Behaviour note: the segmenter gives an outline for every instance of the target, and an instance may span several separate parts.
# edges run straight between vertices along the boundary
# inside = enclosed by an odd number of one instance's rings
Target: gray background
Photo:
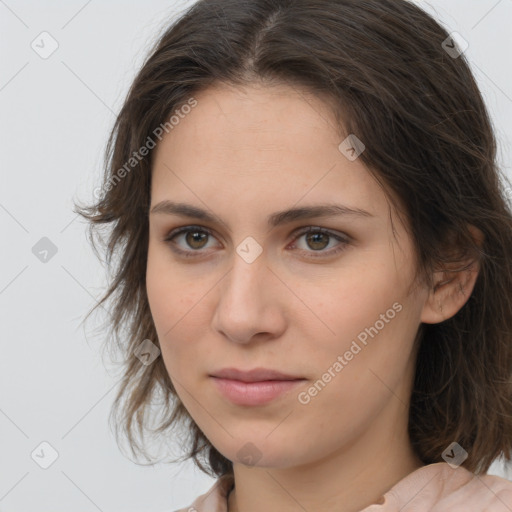
[[[0,257],[0,309],[2,332],[0,367],[0,511],[7,512],[53,510],[164,512],[189,505],[195,496],[209,488],[213,481],[189,464],[145,466],[135,464],[119,450],[108,426],[108,415],[117,382],[116,371],[101,355],[102,332],[94,329],[104,317],[95,317],[84,326],[81,320],[104,289],[105,273],[86,240],[84,222],[72,212],[73,199],[90,202],[93,188],[99,185],[104,146],[110,129],[131,82],[150,46],[177,12],[194,2],[152,1],[62,1],[48,2],[0,0],[0,129],[1,151],[0,226],[3,242]],[[502,169],[510,178],[512,126],[512,71],[510,67],[512,0],[440,0],[420,3],[450,30],[459,32],[469,43],[466,53],[495,123]],[[60,454],[48,469],[42,469],[30,455],[45,440]],[[56,51],[44,60],[30,45],[38,43],[44,30],[59,44]],[[50,239],[57,252],[49,252],[44,263],[32,251],[43,237]],[[490,472],[512,478],[497,461]],[[50,49],[51,39],[45,39],[45,50]]]

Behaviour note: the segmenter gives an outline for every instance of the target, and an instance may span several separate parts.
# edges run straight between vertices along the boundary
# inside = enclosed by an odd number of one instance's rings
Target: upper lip
[[[295,380],[302,379],[302,377],[289,375],[275,370],[263,368],[256,368],[249,370],[241,370],[234,368],[226,368],[210,374],[215,377],[241,381],[246,382],[256,382],[270,380]]]

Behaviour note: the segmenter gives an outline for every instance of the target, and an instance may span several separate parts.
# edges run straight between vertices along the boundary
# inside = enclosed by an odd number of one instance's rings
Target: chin
[[[214,445],[217,450],[225,457],[230,460],[235,464],[251,467],[270,468],[283,469],[295,466],[300,465],[301,461],[297,459],[301,456],[297,451],[297,446],[300,446],[300,442],[285,444],[276,438],[274,440],[266,438],[267,434],[262,432],[259,436],[246,436],[244,441],[239,437],[235,439],[232,438],[224,443]]]

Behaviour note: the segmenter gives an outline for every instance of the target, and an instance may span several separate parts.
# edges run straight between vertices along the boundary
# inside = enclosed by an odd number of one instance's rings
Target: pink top
[[[476,475],[461,467],[452,468],[447,462],[441,462],[424,466],[412,472],[397,483],[375,503],[365,508],[359,512],[431,512],[436,505],[435,511],[443,512],[455,510],[455,506],[465,506],[464,510],[475,512],[512,512],[512,482],[500,477],[491,475]],[[228,496],[234,485],[233,475],[224,475],[205,493],[196,498],[192,505],[174,512],[228,512],[227,503]]]

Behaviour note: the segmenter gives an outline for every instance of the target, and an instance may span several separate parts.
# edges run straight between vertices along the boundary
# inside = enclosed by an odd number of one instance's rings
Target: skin
[[[154,153],[150,209],[165,200],[188,203],[217,215],[223,222],[213,222],[155,212],[151,212],[147,276],[147,293],[164,363],[183,405],[214,446],[234,463],[235,487],[228,500],[230,512],[283,512],[304,510],[355,512],[375,502],[398,481],[423,464],[413,452],[407,432],[408,408],[415,363],[414,339],[421,322],[436,323],[452,316],[463,306],[472,291],[478,269],[462,274],[436,274],[437,282],[445,282],[435,292],[423,286],[411,288],[414,274],[412,241],[397,217],[393,215],[396,239],[391,230],[389,199],[359,158],[351,161],[337,148],[341,141],[326,102],[288,85],[251,85],[244,88],[217,85],[194,96],[198,103],[160,142]],[[209,374],[224,367],[274,369],[307,379],[300,387],[262,406],[236,406],[219,393]],[[298,393],[306,391],[347,351],[363,330],[372,326],[397,302],[402,308],[344,367],[306,405],[298,400]],[[288,208],[326,203],[339,204],[368,211],[369,216],[346,215],[303,219],[269,229],[266,216]],[[202,240],[179,234],[173,242],[164,240],[173,229],[193,225],[212,231]],[[250,235],[263,251],[249,264],[235,250]],[[331,235],[311,239],[296,232],[307,227],[324,228],[349,241],[344,244]],[[240,449],[253,453],[255,465],[241,464]],[[196,255],[187,259],[172,251],[174,246]]]

